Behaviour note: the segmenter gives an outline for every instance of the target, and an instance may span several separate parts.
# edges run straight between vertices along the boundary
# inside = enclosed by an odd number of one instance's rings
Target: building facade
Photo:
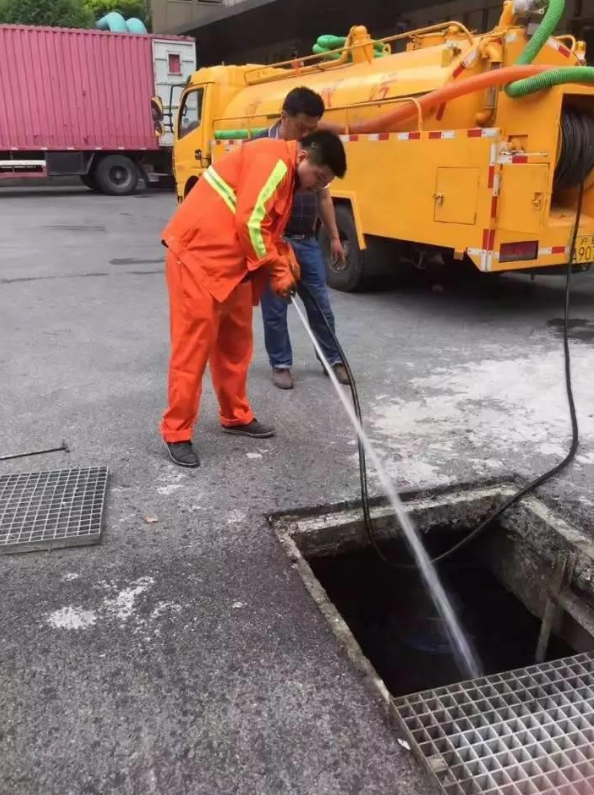
[[[244,0],[152,0],[151,5],[152,25],[155,33],[170,33],[182,30],[190,30],[199,25],[214,11],[223,9],[246,1]]]
[[[153,29],[158,33],[174,33],[190,35],[196,39],[198,64],[204,66],[219,63],[272,63],[311,53],[311,47],[319,35],[329,33],[344,36],[353,24],[364,24],[378,38],[436,23],[452,20],[462,21],[469,29],[488,31],[496,25],[501,13],[503,0],[446,0],[438,3],[419,0],[368,0],[362,5],[359,0],[272,0],[152,0]],[[567,0],[565,17],[560,32],[572,33],[588,42],[590,59],[594,62],[594,0]]]

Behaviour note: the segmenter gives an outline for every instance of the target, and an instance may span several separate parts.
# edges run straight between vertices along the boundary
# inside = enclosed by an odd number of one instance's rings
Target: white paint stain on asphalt
[[[231,510],[227,515],[227,524],[239,524],[243,523],[246,519],[246,513],[242,511],[238,510]]]
[[[174,493],[179,490],[184,488],[183,484],[169,484],[169,485],[157,488],[157,492],[161,495],[168,496]]]
[[[112,612],[120,621],[124,622],[128,620],[135,610],[135,603],[138,597],[154,584],[154,579],[150,577],[142,577],[136,581],[130,586],[121,590],[112,598],[108,598],[104,600],[104,606],[107,610]]]
[[[565,388],[562,351],[541,349],[529,355],[500,360],[490,359],[435,370],[428,376],[412,379],[411,384],[419,397],[412,400],[398,399],[376,403],[370,421],[387,458],[399,458],[392,466],[394,474],[407,481],[421,485],[443,481],[453,464],[463,456],[465,461],[483,461],[482,469],[504,468],[512,463],[533,460],[535,455],[561,457],[567,452],[570,436],[570,424]],[[575,342],[572,346],[573,379],[581,436],[580,463],[594,464],[594,349]]]
[[[179,613],[182,609],[181,605],[168,601],[160,601],[153,609],[151,613],[151,620],[157,620],[167,613]]]
[[[147,594],[154,584],[154,579],[148,576],[139,578],[120,590],[112,584],[104,582],[99,584],[111,594],[102,598],[96,609],[92,610],[72,605],[61,608],[47,615],[46,620],[49,625],[59,630],[82,630],[90,628],[100,621],[115,621],[122,625],[128,625],[133,634],[142,634],[147,639],[159,636],[160,632],[158,623],[168,616],[170,617],[182,611],[182,606],[170,601],[157,601],[147,615],[147,611],[138,612],[138,598]]]
[[[185,477],[186,473],[180,472],[178,467],[169,466],[167,470],[160,475],[158,479],[163,485],[158,486],[156,490],[158,494],[165,496],[169,496],[184,488],[187,483],[187,479]]]
[[[89,628],[96,624],[97,620],[97,615],[94,611],[86,610],[82,608],[73,606],[67,606],[53,612],[49,615],[47,620],[50,625],[58,629],[73,630],[80,630]]]

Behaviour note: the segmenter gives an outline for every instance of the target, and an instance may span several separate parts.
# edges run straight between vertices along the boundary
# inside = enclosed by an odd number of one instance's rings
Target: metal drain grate
[[[417,751],[437,776],[447,795],[594,795],[594,651],[573,657],[395,699],[395,706]]]
[[[98,543],[102,532],[102,521],[109,469],[103,467],[61,470],[46,472],[8,475],[0,476],[0,554]]]

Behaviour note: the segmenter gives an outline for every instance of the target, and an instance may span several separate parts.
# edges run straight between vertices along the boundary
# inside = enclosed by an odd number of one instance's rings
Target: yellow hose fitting
[[[489,61],[491,71],[500,68],[503,62],[503,49],[500,39],[487,38],[482,40],[479,46],[479,55],[484,59]],[[498,89],[494,86],[488,90],[484,109],[477,114],[476,119],[476,125],[479,127],[487,127],[494,117],[497,105]]]

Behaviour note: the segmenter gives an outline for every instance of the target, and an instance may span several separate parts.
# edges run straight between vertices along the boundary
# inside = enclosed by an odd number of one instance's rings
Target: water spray
[[[292,303],[305,329],[351,423],[357,435],[361,447],[376,471],[381,484],[404,534],[416,563],[426,583],[429,592],[441,617],[445,623],[451,642],[459,660],[460,668],[472,679],[479,677],[481,673],[480,665],[463,631],[450,600],[440,580],[435,567],[422,542],[420,536],[385,467],[362,426],[360,412],[354,409],[358,404],[353,376],[344,355],[343,362],[349,374],[355,405],[350,402],[309,325],[303,311],[296,300],[292,298]]]

